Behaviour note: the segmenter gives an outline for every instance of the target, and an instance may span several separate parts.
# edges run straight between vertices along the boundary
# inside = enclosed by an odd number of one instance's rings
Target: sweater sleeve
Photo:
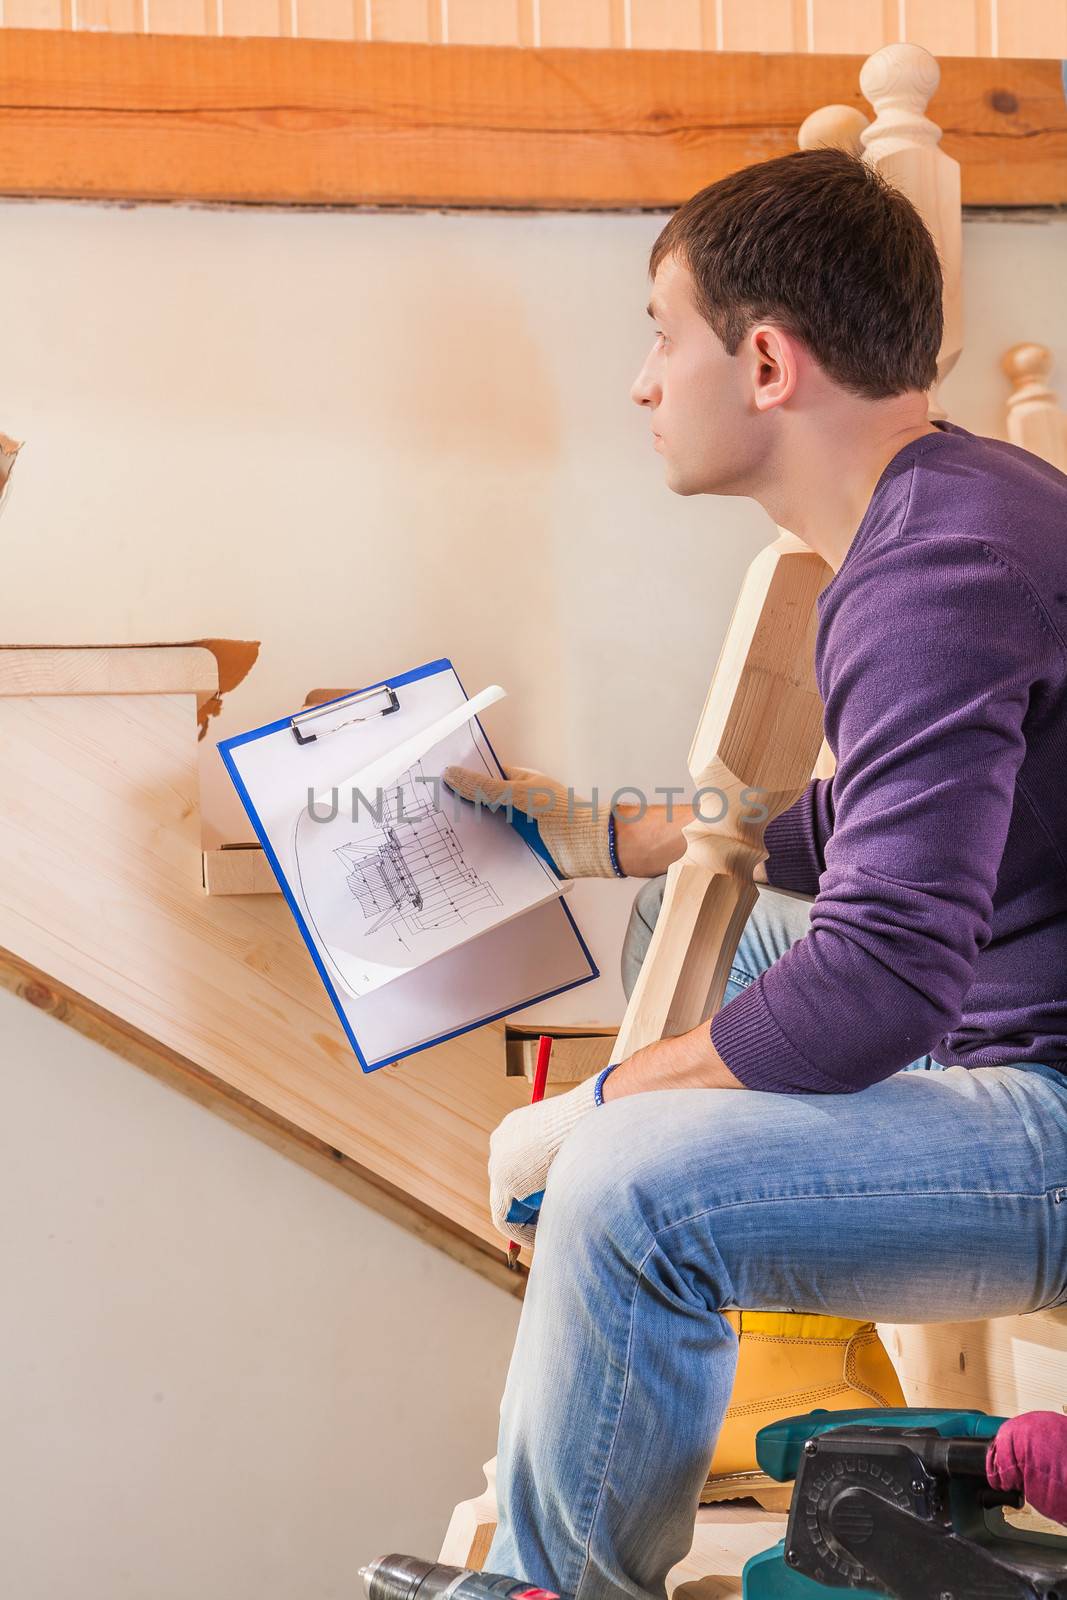
[[[813,779],[795,803],[768,824],[764,832],[764,844],[769,852],[764,867],[770,886],[814,897],[818,892],[820,876],[825,869],[825,847],[834,827],[834,812],[831,788],[833,779]]]
[[[711,1039],[723,1061],[746,1087],[777,1092],[854,1092],[887,1077],[929,1051],[960,1022],[978,953],[990,939],[993,898],[1025,746],[1023,725],[1044,642],[1038,614],[1020,577],[981,541],[960,536],[898,542],[861,566],[824,618],[824,726],[838,762],[834,782],[835,821],[807,933],[712,1019]]]

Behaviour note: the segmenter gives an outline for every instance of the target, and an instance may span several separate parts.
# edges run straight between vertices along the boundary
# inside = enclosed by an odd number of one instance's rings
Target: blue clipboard
[[[438,956],[372,994],[354,996],[332,975],[293,886],[283,868],[269,827],[249,792],[257,757],[288,760],[294,750],[314,747],[316,721],[331,708],[352,707],[352,721],[362,720],[360,701],[380,691],[373,714],[382,716],[403,708],[402,688],[442,673],[451,674],[463,699],[468,698],[450,659],[441,658],[311,709],[305,708],[263,726],[218,742],[217,747],[362,1070],[370,1072],[600,977],[599,970],[565,900],[559,896],[473,938],[446,955]],[[476,717],[477,742],[502,778],[506,774]],[[486,999],[492,986],[496,1001]]]

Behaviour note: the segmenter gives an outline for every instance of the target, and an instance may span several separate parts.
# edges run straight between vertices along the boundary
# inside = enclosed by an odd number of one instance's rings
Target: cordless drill
[[[448,1600],[568,1600],[568,1598],[508,1576],[432,1563],[408,1555],[391,1554],[378,1559],[360,1570],[368,1600],[432,1600],[436,1596],[448,1595]]]

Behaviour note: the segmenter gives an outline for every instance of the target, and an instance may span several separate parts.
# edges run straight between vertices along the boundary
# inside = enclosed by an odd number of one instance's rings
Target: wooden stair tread
[[[502,1026],[492,1024],[372,1074],[363,1075],[287,908],[278,896],[212,898],[202,889],[196,713],[199,694],[212,691],[201,652],[181,652],[195,679],[176,692],[129,692],[128,661],[104,662],[93,652],[75,652],[77,662],[37,663],[90,693],[24,693],[33,674],[5,662],[10,692],[0,692],[0,738],[6,754],[0,775],[0,947],[149,1039],[355,1162],[359,1168],[442,1216],[504,1261],[503,1245],[489,1218],[486,1173],[489,1132],[509,1110],[529,1098],[526,1082],[505,1077]],[[128,675],[118,692],[105,692],[113,668]]]

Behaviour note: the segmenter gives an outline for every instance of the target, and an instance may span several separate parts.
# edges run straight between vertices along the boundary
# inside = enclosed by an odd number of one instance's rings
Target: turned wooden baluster
[[[823,559],[785,531],[756,557],[746,574],[689,755],[688,766],[699,796],[701,814],[685,825],[686,852],[668,871],[662,907],[610,1059],[620,1062],[648,1043],[687,1031],[719,1010],[737,942],[759,894],[751,874],[766,853],[762,837],[768,822],[795,802],[805,788],[822,736],[822,708],[813,672],[817,596],[832,574]]]
[[[1014,386],[1007,400],[1007,434],[1011,442],[1041,457],[1062,471],[1067,472],[1067,415],[1060,408],[1057,396],[1048,382],[1052,365],[1051,353],[1045,346],[1024,342],[1014,346],[1005,353],[1000,364]]]

